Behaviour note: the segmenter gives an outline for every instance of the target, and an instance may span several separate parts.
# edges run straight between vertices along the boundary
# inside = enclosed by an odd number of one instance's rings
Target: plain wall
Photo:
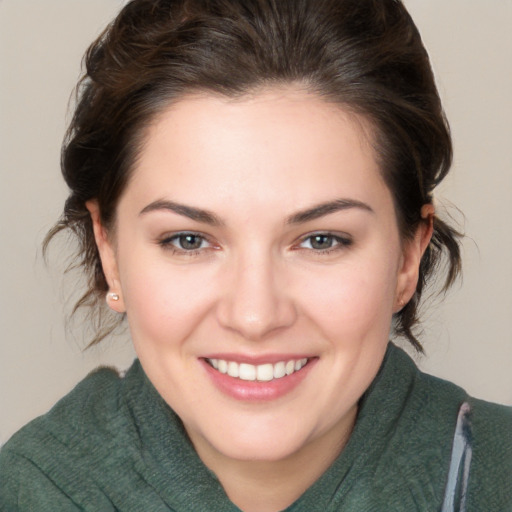
[[[127,368],[134,356],[127,333],[84,353],[80,329],[66,332],[63,311],[75,286],[72,280],[62,283],[59,253],[66,254],[64,242],[52,249],[49,267],[44,264],[40,249],[42,238],[60,214],[67,193],[59,171],[60,145],[69,115],[67,107],[70,93],[78,77],[82,53],[124,2],[113,0],[0,0],[0,228],[2,249],[0,253],[0,443],[30,419],[46,411],[92,369],[101,364]],[[452,173],[438,194],[438,205],[453,203],[465,214],[464,281],[428,311],[423,338],[428,357],[417,359],[423,369],[462,385],[471,395],[512,405],[512,256],[512,99],[512,0],[409,0],[405,1],[422,34],[431,56],[453,135],[456,155]]]

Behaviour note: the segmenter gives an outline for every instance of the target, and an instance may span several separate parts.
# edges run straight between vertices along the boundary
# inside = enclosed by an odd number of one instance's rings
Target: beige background
[[[81,329],[65,332],[63,308],[76,284],[72,281],[62,283],[59,253],[66,247],[54,248],[49,268],[41,261],[40,244],[46,231],[58,217],[67,192],[59,174],[59,147],[66,124],[68,98],[79,73],[80,58],[87,46],[124,2],[113,0],[0,0],[0,229],[2,249],[0,255],[0,443],[31,418],[44,412],[96,365],[105,364],[126,368],[134,356],[126,335],[86,352],[81,352]],[[418,361],[427,371],[454,381],[480,398],[512,404],[512,221],[512,30],[512,0],[405,0],[429,49],[453,132],[455,147],[455,167],[439,197],[441,204],[454,203],[465,213],[465,282],[429,311],[423,339],[429,356]]]

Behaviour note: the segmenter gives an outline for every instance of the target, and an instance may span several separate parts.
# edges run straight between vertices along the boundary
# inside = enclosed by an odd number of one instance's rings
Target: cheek
[[[126,272],[121,272],[121,279],[125,300],[127,317],[134,342],[142,341],[160,344],[174,344],[187,336],[207,313],[213,300],[213,290],[211,286],[214,280],[210,272],[176,266],[164,263],[145,262],[144,258],[136,258],[136,261],[127,261],[124,266]]]
[[[314,280],[305,284],[303,292],[298,292],[299,296],[307,298],[302,304],[302,309],[315,319],[316,324],[322,326],[323,330],[328,332],[330,338],[337,338],[341,335],[350,335],[353,340],[360,339],[374,332],[378,335],[384,333],[387,337],[391,323],[396,283],[396,269],[391,263],[372,260],[367,262],[361,261],[356,264],[341,266],[335,272],[332,268],[321,274],[315,276]]]

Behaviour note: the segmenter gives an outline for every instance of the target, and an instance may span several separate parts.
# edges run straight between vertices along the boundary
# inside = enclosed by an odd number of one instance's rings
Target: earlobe
[[[413,296],[416,289],[419,277],[419,271],[421,260],[430,242],[433,231],[433,223],[435,210],[433,204],[424,204],[421,210],[421,216],[422,220],[419,225],[413,238],[407,241],[404,246],[402,264],[398,276],[394,312],[396,313],[402,309],[409,301]]]
[[[96,245],[98,249],[104,274],[109,287],[109,291],[106,296],[106,301],[109,307],[115,311],[121,313],[125,313],[125,308],[121,290],[116,255],[113,245],[109,239],[107,231],[101,221],[100,209],[97,200],[88,200],[86,205],[91,217]]]

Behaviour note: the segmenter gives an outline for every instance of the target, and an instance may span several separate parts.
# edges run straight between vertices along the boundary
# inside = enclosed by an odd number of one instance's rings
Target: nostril
[[[288,299],[276,298],[264,301],[260,298],[251,297],[250,299],[237,297],[225,299],[218,307],[218,319],[220,324],[224,327],[239,332],[245,339],[255,340],[259,339],[276,330],[286,328],[290,326],[294,323],[296,316],[295,310],[292,303]]]

